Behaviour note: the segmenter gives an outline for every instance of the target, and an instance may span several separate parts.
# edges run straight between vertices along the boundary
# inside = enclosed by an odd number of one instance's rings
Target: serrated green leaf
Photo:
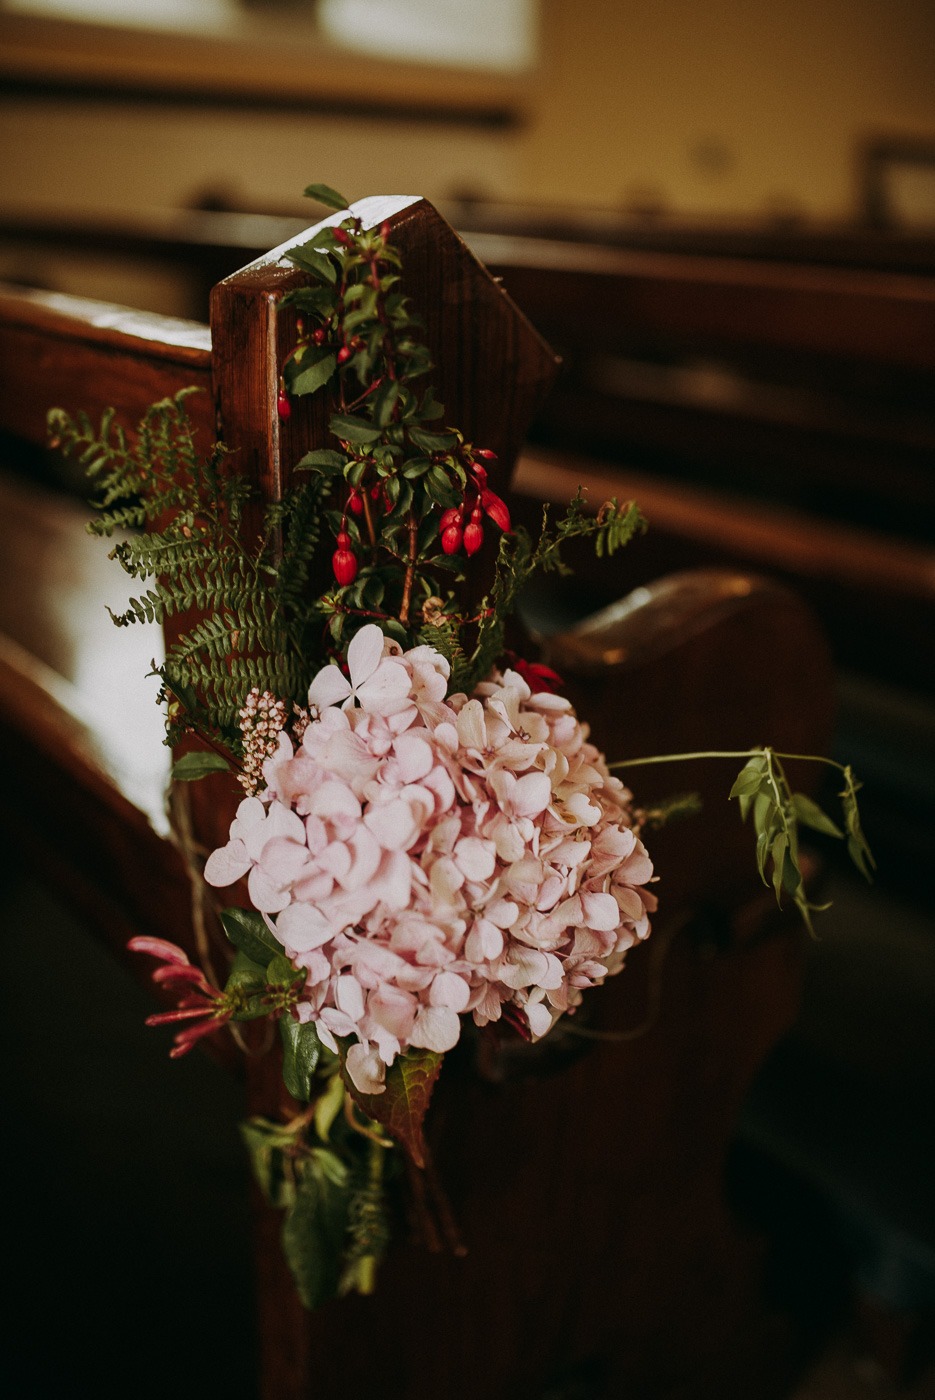
[[[290,385],[290,392],[295,395],[300,396],[312,394],[327,384],[334,373],[337,365],[336,354],[328,353],[314,363],[306,366],[304,362],[301,371],[292,378]]]
[[[347,458],[337,450],[329,449],[316,449],[305,454],[296,464],[294,470],[308,470],[316,468],[322,468],[338,470],[344,470],[347,463]]]
[[[377,440],[380,436],[380,430],[366,420],[353,415],[341,414],[333,414],[330,420],[330,431],[339,439],[358,445],[367,445]]]
[[[219,915],[225,934],[234,947],[242,951],[257,964],[266,968],[272,956],[283,953],[283,949],[258,912],[231,907]]]
[[[321,183],[316,183],[305,187],[304,195],[333,210],[341,212],[349,208],[349,204],[345,197],[328,185]]]
[[[802,824],[814,830],[843,840],[843,833],[840,829],[811,798],[797,792],[792,794],[792,801],[796,819]]]
[[[415,427],[411,427],[409,435],[413,443],[424,451],[431,453],[436,452],[447,452],[458,445],[458,435],[453,432],[445,432],[439,433]]]
[[[171,777],[174,781],[185,782],[196,781],[212,773],[231,771],[231,764],[222,755],[212,751],[195,751],[183,755],[173,764]]]
[[[312,1095],[312,1080],[321,1057],[321,1045],[314,1022],[300,1022],[287,1013],[280,1018],[279,1024],[283,1050],[283,1079],[287,1092],[299,1102],[310,1102]]]
[[[383,1094],[363,1094],[356,1087],[346,1071],[342,1055],[342,1074],[348,1091],[365,1114],[383,1127],[403,1148],[416,1166],[422,1168],[425,1164],[424,1120],[435,1084],[442,1067],[444,1055],[424,1049],[411,1049],[405,1054],[397,1057],[386,1073],[386,1086]]]

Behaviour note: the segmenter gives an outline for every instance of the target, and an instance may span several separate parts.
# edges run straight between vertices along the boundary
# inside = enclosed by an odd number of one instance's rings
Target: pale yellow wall
[[[608,204],[657,201],[673,211],[754,214],[783,209],[843,217],[853,210],[853,155],[858,138],[867,133],[901,131],[935,136],[935,0],[547,0],[543,0],[541,69],[528,86],[529,121],[515,131],[276,113],[5,97],[0,103],[0,157],[4,203],[145,208],[177,204],[208,185],[227,187],[254,203],[289,204],[309,179],[326,179],[353,196],[380,189],[445,197],[466,187],[495,197]]]
[[[526,196],[614,204],[630,198],[659,200],[674,210],[741,214],[792,208],[817,215],[846,216],[853,206],[853,155],[858,138],[867,133],[901,131],[935,136],[935,0],[579,0],[543,0],[543,67],[538,90],[538,116],[521,150],[520,186]]]

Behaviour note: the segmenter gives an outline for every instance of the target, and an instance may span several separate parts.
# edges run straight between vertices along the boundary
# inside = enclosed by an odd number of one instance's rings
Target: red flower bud
[[[359,516],[363,513],[364,507],[363,500],[358,490],[355,488],[350,491],[348,499],[348,508],[354,515]]]
[[[336,226],[333,231],[333,235],[335,242],[342,246],[348,246],[351,241],[350,234],[344,229]]]
[[[448,508],[443,513],[440,520],[439,529],[443,531],[453,524],[460,526],[463,518],[463,512],[462,508]]]
[[[489,449],[475,449],[475,455],[486,461],[495,461],[499,459],[496,453]]]
[[[358,564],[356,556],[349,547],[350,541],[349,537],[343,530],[337,537],[338,548],[334,552],[332,558],[333,571],[337,583],[342,586],[346,586],[352,583],[357,576]]]
[[[464,531],[464,548],[467,555],[471,556],[477,552],[483,543],[483,527],[474,516],[479,513],[473,512],[471,521]]]
[[[281,389],[278,394],[277,401],[277,411],[280,418],[284,420],[288,419],[291,415],[291,403],[284,389]]]
[[[475,462],[471,464],[471,471],[476,483],[480,487],[486,486],[487,476],[486,468]]]
[[[511,521],[508,508],[503,500],[491,490],[484,488],[481,493],[480,500],[483,509],[491,520],[504,532],[509,532],[511,528]]]
[[[326,335],[325,329],[319,326],[312,334],[310,338],[312,342],[317,346],[320,346],[325,341]]]
[[[546,692],[553,693],[557,692],[564,683],[563,678],[551,668],[542,663],[534,662],[528,662],[520,658],[513,661],[513,667],[526,682],[532,693]]]
[[[459,524],[453,522],[443,530],[441,536],[442,549],[446,555],[452,555],[460,549],[464,534]]]
[[[339,349],[336,358],[339,365],[345,364],[352,357],[353,351],[349,346],[345,345]]]
[[[380,227],[380,236],[384,242],[389,241],[391,230],[389,222],[385,220],[382,223]]]

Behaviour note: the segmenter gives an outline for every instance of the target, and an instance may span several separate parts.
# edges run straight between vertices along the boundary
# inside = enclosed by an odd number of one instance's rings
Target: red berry
[[[445,554],[452,555],[460,549],[464,534],[459,524],[452,523],[442,531],[441,538],[442,548]]]
[[[285,391],[280,389],[277,399],[277,411],[280,418],[284,420],[288,419],[291,415],[292,410],[290,401]]]

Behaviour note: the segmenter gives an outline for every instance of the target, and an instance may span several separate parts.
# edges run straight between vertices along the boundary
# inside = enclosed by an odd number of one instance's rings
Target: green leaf
[[[796,818],[801,824],[820,832],[843,840],[843,833],[840,829],[823,811],[813,800],[803,794],[795,792],[791,797]]]
[[[344,1103],[345,1087],[340,1073],[335,1073],[329,1081],[326,1090],[318,1099],[315,1106],[314,1121],[316,1131],[321,1141],[328,1142],[331,1128]]]
[[[372,410],[374,422],[383,427],[389,424],[393,416],[393,412],[399,397],[399,386],[397,381],[386,379],[374,396],[372,403]]]
[[[279,1025],[283,1048],[283,1079],[287,1092],[295,1099],[301,1102],[309,1102],[312,1096],[312,1080],[321,1056],[321,1045],[314,1022],[300,1022],[287,1013],[280,1018]]]
[[[241,1135],[247,1149],[253,1174],[264,1197],[273,1207],[282,1208],[291,1206],[295,1198],[295,1185],[293,1175],[285,1169],[284,1151],[290,1149],[294,1143],[294,1136],[283,1132],[281,1126],[261,1117],[253,1117],[240,1124]]]
[[[332,285],[337,282],[337,271],[334,264],[326,252],[317,250],[310,245],[293,249],[286,253],[286,259],[294,265],[316,277]]]
[[[171,776],[174,781],[187,782],[196,781],[212,773],[231,771],[231,764],[221,754],[207,750],[187,753],[182,756],[173,764]]]
[[[298,981],[304,978],[304,974],[298,970],[282,951],[276,953],[268,963],[265,974],[267,984],[271,987],[280,988],[288,988]]]
[[[296,464],[294,470],[307,470],[315,468],[329,468],[337,470],[344,470],[348,459],[341,452],[331,449],[316,449],[305,454]]]
[[[316,1308],[337,1294],[347,1222],[348,1190],[337,1186],[312,1158],[305,1163],[292,1206],[288,1211],[283,1225],[282,1240],[285,1255],[304,1306],[309,1309]]]
[[[438,451],[448,451],[458,445],[458,434],[451,432],[437,433],[414,427],[410,431],[410,437],[413,443],[424,451],[431,453]]]
[[[233,1019],[239,1021],[246,1021],[260,1018],[268,1015],[270,1010],[265,998],[267,987],[265,969],[241,950],[238,950],[230,969],[224,989],[226,993],[241,993],[235,999],[236,1008]]]
[[[255,911],[231,908],[221,912],[220,918],[225,934],[230,942],[255,962],[265,968],[273,956],[283,953],[283,949],[267,926],[261,914]]]
[[[344,196],[326,184],[316,183],[305,187],[304,195],[335,211],[344,211],[349,207],[349,203]]]
[[[398,1056],[386,1073],[386,1086],[383,1094],[363,1094],[356,1088],[346,1071],[342,1054],[342,1074],[348,1090],[363,1112],[382,1127],[400,1144],[417,1167],[424,1168],[426,1149],[423,1126],[434,1086],[442,1067],[444,1056],[436,1052],[420,1049],[411,1049],[404,1055]]]
[[[845,770],[846,785],[841,797],[847,835],[847,850],[852,861],[867,881],[872,881],[872,872],[877,866],[861,826],[857,799],[857,795],[860,785],[849,765]]]
[[[330,353],[304,368],[292,379],[290,386],[291,393],[299,396],[312,394],[328,383],[336,368],[336,354]]]
[[[375,441],[380,437],[380,430],[367,420],[352,415],[342,414],[333,414],[330,420],[330,430],[335,436],[344,441],[359,445],[366,445]]]
[[[766,770],[765,760],[759,754],[749,760],[741,770],[730,791],[729,798],[750,794],[756,791],[759,787]]]

